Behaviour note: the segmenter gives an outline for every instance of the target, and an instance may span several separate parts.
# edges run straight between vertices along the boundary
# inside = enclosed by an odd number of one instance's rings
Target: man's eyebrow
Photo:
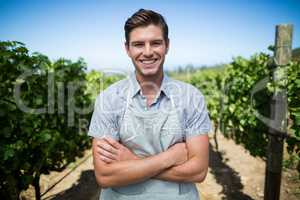
[[[156,40],[152,40],[151,42],[163,42],[163,39],[154,39]]]
[[[145,43],[143,41],[132,41],[131,44],[136,44]]]

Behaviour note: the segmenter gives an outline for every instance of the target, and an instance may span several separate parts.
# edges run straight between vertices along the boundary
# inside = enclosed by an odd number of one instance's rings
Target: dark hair
[[[124,27],[125,33],[125,37],[127,45],[129,42],[129,35],[133,29],[137,28],[138,27],[143,27],[147,26],[151,24],[160,26],[162,30],[164,39],[167,43],[168,39],[168,26],[163,16],[162,15],[151,10],[150,10],[141,9],[136,12],[129,18],[127,20]]]

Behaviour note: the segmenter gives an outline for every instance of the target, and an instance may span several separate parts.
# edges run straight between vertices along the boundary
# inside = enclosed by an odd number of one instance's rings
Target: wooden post
[[[283,151],[284,137],[286,133],[287,117],[287,97],[286,92],[288,91],[277,88],[276,87],[273,97],[270,102],[271,110],[271,118],[269,126],[269,140],[267,152],[267,160],[265,180],[264,200],[280,200],[280,193],[281,177],[282,167]],[[292,54],[292,38],[293,26],[289,24],[282,25],[276,25],[275,47],[274,60],[275,66],[273,74],[273,81],[277,81],[283,78],[287,78],[287,74],[277,73],[280,70],[282,73],[284,67],[290,62]]]

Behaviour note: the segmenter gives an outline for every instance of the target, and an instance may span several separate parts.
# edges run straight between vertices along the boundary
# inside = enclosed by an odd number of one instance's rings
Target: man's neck
[[[143,76],[136,72],[136,74],[135,72],[136,78],[141,88],[143,95],[145,95],[146,97],[150,97],[152,96],[154,98],[160,90],[161,85],[163,80],[163,72],[159,73],[158,75],[152,76]]]

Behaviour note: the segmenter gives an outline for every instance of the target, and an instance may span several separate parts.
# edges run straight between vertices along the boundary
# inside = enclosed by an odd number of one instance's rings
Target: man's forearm
[[[109,164],[105,164],[100,167],[95,167],[95,171],[97,180],[101,185],[102,187],[106,187],[121,186],[142,181],[155,176],[160,173],[166,169],[171,167],[174,163],[172,158],[167,152],[163,152],[156,155],[141,159],[131,160],[122,161]]]
[[[167,181],[182,182],[201,182],[205,179],[207,172],[207,167],[204,166],[199,168],[199,162],[197,158],[193,157],[183,164],[176,166],[171,167],[163,171],[154,177],[153,178]]]

